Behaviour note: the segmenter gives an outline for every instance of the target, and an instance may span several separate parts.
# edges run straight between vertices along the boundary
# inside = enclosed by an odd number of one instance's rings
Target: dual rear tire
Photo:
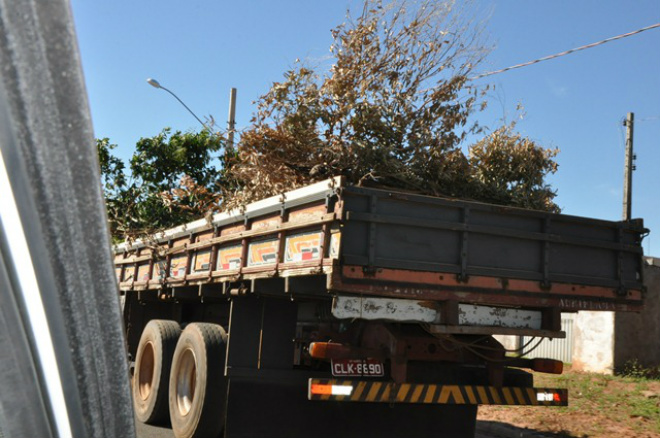
[[[226,396],[226,379],[223,372],[227,335],[224,329],[219,325],[207,323],[190,323],[182,332],[178,323],[173,321],[151,320],[145,328],[138,346],[133,384],[133,397],[136,416],[139,421],[150,424],[165,423],[169,417],[175,438],[211,438],[219,435],[224,425],[224,412]]]
[[[219,435],[224,425],[224,416],[226,396],[226,379],[223,372],[225,357],[227,334],[220,325],[205,323],[195,323],[187,326],[179,338],[173,357],[169,383],[169,410],[171,423],[174,434],[177,438],[213,438]]]
[[[181,328],[177,322],[164,320],[151,320],[146,326],[143,331],[138,345],[132,386],[133,402],[136,418],[143,423],[152,424],[159,424],[166,423],[169,416],[168,403],[168,388],[172,359],[178,339],[181,333]]]

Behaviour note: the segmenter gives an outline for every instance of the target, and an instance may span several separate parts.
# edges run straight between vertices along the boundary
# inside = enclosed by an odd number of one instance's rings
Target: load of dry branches
[[[544,176],[556,170],[555,151],[544,149],[515,133],[512,125],[503,126],[464,152],[463,142],[468,134],[480,131],[476,124],[469,125],[470,116],[485,104],[479,100],[484,96],[468,79],[486,53],[480,38],[480,30],[454,2],[425,1],[420,4],[401,1],[366,0],[359,16],[351,17],[332,31],[334,42],[330,49],[335,64],[324,74],[299,62],[259,100],[252,126],[242,133],[236,163],[227,170],[229,178],[238,183],[236,191],[222,202],[230,208],[334,176],[342,175],[352,184],[392,187],[434,195],[465,198],[546,210],[559,210],[552,200],[555,194],[544,182]]]

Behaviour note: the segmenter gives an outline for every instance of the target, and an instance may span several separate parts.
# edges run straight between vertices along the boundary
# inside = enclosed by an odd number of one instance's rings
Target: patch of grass
[[[580,373],[571,373],[554,379],[557,384],[564,383],[571,393],[572,411],[587,413],[597,416],[606,416],[610,419],[630,426],[634,431],[641,432],[646,431],[660,433],[660,382],[653,382],[647,377],[651,375],[638,367],[630,369],[627,376],[616,376]],[[541,381],[548,377],[545,376],[537,379]]]
[[[660,380],[660,366],[652,367],[646,367],[639,363],[639,360],[634,359],[627,362],[619,369],[615,370],[616,374],[623,377],[627,377],[639,379],[643,379]]]
[[[643,370],[639,367],[631,367],[625,376],[616,376],[568,371],[561,376],[534,373],[535,387],[548,387],[569,388],[569,406],[560,408],[524,407],[517,411],[505,409],[494,411],[501,421],[509,421],[519,427],[527,427],[543,432],[557,433],[563,431],[573,437],[587,436],[591,438],[628,437],[660,437],[660,380],[653,378],[654,374]],[[489,410],[480,408],[480,417],[487,419],[491,414]]]

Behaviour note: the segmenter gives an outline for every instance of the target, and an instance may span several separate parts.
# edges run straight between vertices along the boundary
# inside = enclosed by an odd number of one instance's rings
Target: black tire
[[[161,424],[167,421],[169,414],[167,398],[168,398],[168,386],[173,354],[181,331],[180,325],[176,321],[160,320],[151,320],[143,330],[137,349],[135,367],[132,383],[133,403],[137,419],[143,423],[152,424]]]
[[[220,325],[205,323],[192,323],[187,326],[179,338],[174,354],[169,385],[169,404],[171,425],[176,438],[216,438],[224,427],[225,408],[227,387],[224,369],[227,336],[225,331]]]

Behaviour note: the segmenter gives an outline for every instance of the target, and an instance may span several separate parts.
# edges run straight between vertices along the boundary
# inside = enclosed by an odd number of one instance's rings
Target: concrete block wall
[[[614,369],[619,369],[631,361],[635,361],[645,367],[655,367],[660,366],[660,258],[648,258],[644,273],[644,282],[647,288],[644,309],[640,314],[630,313],[621,313],[616,315],[615,322],[614,357]]]

